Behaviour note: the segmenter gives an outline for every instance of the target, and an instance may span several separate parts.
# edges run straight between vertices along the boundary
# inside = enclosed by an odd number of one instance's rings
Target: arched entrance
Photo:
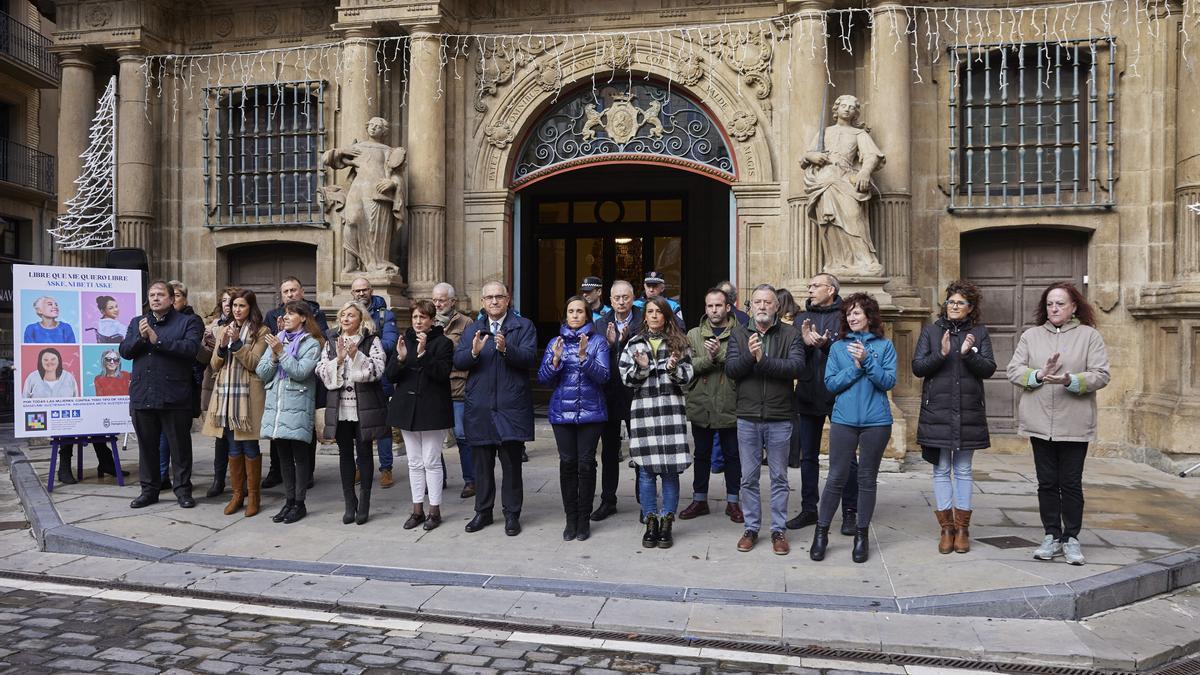
[[[727,185],[690,172],[662,167],[617,164],[593,167],[560,174],[521,191],[521,275],[519,307],[538,327],[543,342],[556,333],[565,299],[575,293],[583,276],[595,275],[604,279],[606,304],[610,284],[617,279],[629,280],[640,296],[645,272],[655,269],[667,278],[667,294],[681,301],[688,326],[696,324],[701,316],[705,289],[730,276],[730,191]]]
[[[543,341],[556,333],[564,299],[573,294],[584,276],[601,276],[606,292],[616,278],[630,281],[640,296],[644,274],[653,269],[667,278],[667,293],[681,301],[689,324],[699,317],[704,289],[730,275],[730,184],[737,179],[737,163],[723,130],[704,106],[676,88],[652,80],[593,88],[585,85],[544,111],[525,136],[510,166],[511,186],[518,191],[518,304],[537,325]]]

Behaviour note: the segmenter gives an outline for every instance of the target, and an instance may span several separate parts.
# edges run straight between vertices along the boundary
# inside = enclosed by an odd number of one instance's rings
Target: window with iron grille
[[[325,140],[324,85],[321,81],[297,81],[277,84],[211,88],[205,92],[203,126],[205,169],[206,224],[211,227],[244,226],[322,226],[325,220],[315,197],[323,174],[320,162]]]
[[[1035,207],[1110,207],[1114,205],[1116,118],[1115,38],[1108,37],[1064,42],[951,48],[950,126],[950,210]]]

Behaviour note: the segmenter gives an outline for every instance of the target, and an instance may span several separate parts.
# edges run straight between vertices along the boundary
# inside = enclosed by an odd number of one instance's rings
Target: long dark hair
[[[780,319],[787,318],[790,322],[800,310],[791,292],[785,288],[778,288],[776,292],[778,307],[777,314]]]
[[[215,318],[219,320],[224,319],[226,322],[231,318],[224,315],[221,301],[221,297],[229,294],[231,302],[236,293],[241,291],[240,287],[234,286],[230,286],[223,289],[218,295],[216,305],[208,318]]]
[[[844,339],[850,339],[851,330],[848,323],[847,317],[854,307],[858,307],[862,309],[868,320],[868,332],[879,338],[884,338],[884,333],[882,315],[877,301],[870,294],[861,292],[852,294],[843,300],[841,329]]]
[[[978,325],[981,320],[981,311],[980,307],[981,293],[978,287],[973,283],[964,279],[959,279],[950,283],[945,290],[945,298],[938,316],[944,319],[948,318],[945,302],[953,295],[959,294],[970,304],[971,310],[967,318],[973,325]]]
[[[1061,281],[1050,284],[1042,293],[1035,311],[1035,325],[1044,325],[1048,320],[1048,315],[1045,307],[1049,293],[1057,289],[1065,290],[1076,307],[1074,317],[1083,324],[1094,328],[1096,324],[1094,310],[1074,284],[1067,281]]]
[[[240,289],[231,294],[231,316],[232,314],[232,304],[235,299],[244,299],[249,306],[249,311],[247,319],[248,331],[248,338],[252,340],[259,330],[263,325],[263,317],[257,303],[256,294],[251,289]]]
[[[325,339],[317,323],[313,312],[307,301],[303,300],[291,301],[285,304],[283,310],[283,314],[295,314],[303,317],[303,328],[323,347],[325,343]]]
[[[46,372],[43,367],[42,362],[42,357],[48,353],[55,355],[58,360],[58,365],[56,375],[56,377],[61,377],[63,372],[63,358],[59,350],[52,348],[45,348],[39,352],[37,360],[37,368],[40,376],[44,379]]]
[[[643,312],[652,305],[659,309],[664,318],[664,324],[662,334],[669,350],[682,356],[687,352],[688,346],[687,338],[677,325],[672,309],[666,299],[661,297],[647,299]],[[651,330],[645,318],[645,313],[643,313],[643,319],[639,329],[638,334],[648,338],[651,334]]]

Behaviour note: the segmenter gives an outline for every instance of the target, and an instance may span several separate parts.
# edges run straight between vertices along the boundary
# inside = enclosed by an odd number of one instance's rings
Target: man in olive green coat
[[[722,289],[709,289],[705,297],[705,319],[688,333],[694,372],[686,402],[687,415],[692,427],[695,451],[693,488],[694,494],[692,503],[679,513],[679,519],[684,520],[711,513],[707,502],[714,434],[719,438],[721,451],[725,457],[726,513],[734,523],[744,522],[739,500],[741,474],[736,429],[736,395],[735,382],[725,374],[726,350],[732,327],[730,299]]]

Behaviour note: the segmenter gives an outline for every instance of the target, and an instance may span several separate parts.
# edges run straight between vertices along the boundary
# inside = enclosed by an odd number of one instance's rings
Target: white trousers
[[[441,459],[442,442],[447,433],[447,429],[425,431],[401,431],[405,446],[408,461],[410,484],[413,504],[423,504],[427,490],[430,506],[441,506],[444,475]]]

